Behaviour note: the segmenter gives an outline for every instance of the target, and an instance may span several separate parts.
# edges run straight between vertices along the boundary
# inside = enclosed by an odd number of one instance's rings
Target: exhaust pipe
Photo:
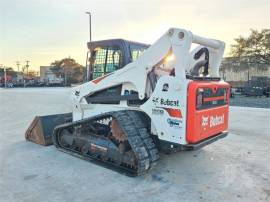
[[[25,139],[32,142],[45,146],[51,145],[53,144],[52,140],[52,136],[54,128],[59,125],[73,121],[72,120],[72,113],[67,113],[63,114],[58,114],[42,116],[36,116],[28,128],[25,133]]]

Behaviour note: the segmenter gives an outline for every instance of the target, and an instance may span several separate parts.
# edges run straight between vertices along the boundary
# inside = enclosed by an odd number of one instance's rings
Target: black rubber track
[[[143,112],[135,111],[129,111],[128,115],[132,120],[133,124],[135,125],[144,144],[144,145],[147,149],[148,154],[151,162],[152,163],[156,162],[159,158],[158,151],[155,144],[154,144],[153,140],[149,135],[149,133],[147,129],[148,125],[146,124],[148,124],[142,113]]]
[[[85,119],[78,121],[57,126],[54,130],[53,135],[53,142],[57,149],[75,156],[89,161],[118,172],[130,176],[136,176],[144,174],[150,169],[159,158],[158,151],[152,139],[147,130],[148,125],[145,120],[142,112],[131,110],[123,110],[121,111],[115,111],[106,113]],[[128,167],[120,165],[111,161],[104,161],[97,157],[88,155],[84,155],[80,152],[67,148],[62,147],[58,140],[63,130],[66,129],[79,126],[93,121],[102,119],[104,117],[111,117],[117,120],[119,125],[123,131],[127,136],[130,145],[136,157],[136,163],[137,161],[136,169],[132,169]]]

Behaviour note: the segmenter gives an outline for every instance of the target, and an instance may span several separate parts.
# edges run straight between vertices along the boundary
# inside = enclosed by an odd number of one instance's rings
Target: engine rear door
[[[188,91],[188,102],[187,115],[187,126],[186,139],[188,143],[196,143],[201,141],[207,138],[218,134],[228,129],[228,123],[229,101],[229,86],[226,82],[220,81],[193,81],[189,84]]]

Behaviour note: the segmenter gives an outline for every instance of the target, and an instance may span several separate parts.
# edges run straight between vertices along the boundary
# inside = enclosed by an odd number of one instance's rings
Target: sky
[[[225,56],[229,54],[230,45],[234,43],[234,39],[240,35],[247,36],[251,28],[259,30],[263,28],[270,28],[270,0],[165,0],[50,0],[0,0],[0,65],[12,67],[16,69],[15,61],[19,61],[24,66],[26,60],[30,60],[30,69],[39,70],[39,66],[49,65],[52,62],[67,57],[71,57],[84,66],[86,56],[87,48],[86,44],[89,39],[89,23],[86,11],[92,12],[92,40],[100,40],[114,38],[121,38],[150,44],[154,42],[171,27],[183,28],[189,30],[198,35],[225,41],[226,45]]]

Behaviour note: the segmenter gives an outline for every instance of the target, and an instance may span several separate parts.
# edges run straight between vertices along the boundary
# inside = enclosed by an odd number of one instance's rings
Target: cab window
[[[118,46],[114,46],[112,47],[99,47],[94,50],[93,55],[93,79],[97,78],[106,74],[114,71],[121,68],[122,56],[122,54],[120,49]]]
[[[140,57],[147,48],[147,47],[140,46],[136,45],[130,45],[130,49],[132,60],[132,62],[138,59],[138,57]]]

